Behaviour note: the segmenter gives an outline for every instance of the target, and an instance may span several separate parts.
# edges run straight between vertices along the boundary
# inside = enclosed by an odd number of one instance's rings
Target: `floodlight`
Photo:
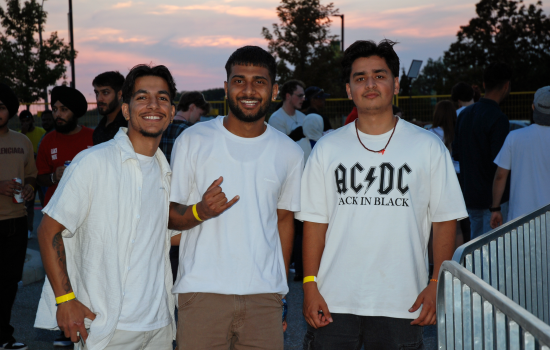
[[[413,79],[418,77],[421,66],[423,62],[422,60],[413,60],[409,69],[407,76],[409,79]]]

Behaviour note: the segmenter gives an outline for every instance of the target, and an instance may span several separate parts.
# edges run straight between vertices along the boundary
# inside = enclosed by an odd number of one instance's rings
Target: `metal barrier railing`
[[[461,264],[467,269],[543,321],[550,325],[550,208],[550,204],[527,215],[520,217],[461,246],[454,253],[453,260]]]
[[[450,95],[431,95],[425,96],[394,96],[392,103],[399,106],[404,112],[405,119],[410,120],[414,119],[423,122],[432,122],[433,118],[433,113],[436,103],[442,100],[450,100]],[[530,120],[532,113],[531,107],[533,100],[534,92],[513,92],[500,106],[503,112],[512,120]],[[354,107],[353,101],[345,98],[328,98],[325,107],[323,114],[327,116],[335,129],[344,125],[345,119]],[[101,117],[97,112],[96,103],[90,101],[88,109],[88,113],[79,120],[80,124],[92,127],[96,126]],[[28,108],[36,116],[35,120],[36,126],[41,126],[40,114],[46,107],[44,103],[22,103],[20,110]],[[212,114],[221,115],[227,114],[227,105],[226,101],[209,101],[212,107]],[[9,123],[11,129],[19,129],[19,122],[16,118],[12,118]],[[268,112],[269,115],[275,111],[279,101],[275,101],[271,106]]]
[[[449,349],[462,350],[524,349],[529,350],[541,349],[550,350],[550,326],[545,323],[454,261],[445,261],[441,266],[437,291],[437,309],[438,349],[443,350]]]

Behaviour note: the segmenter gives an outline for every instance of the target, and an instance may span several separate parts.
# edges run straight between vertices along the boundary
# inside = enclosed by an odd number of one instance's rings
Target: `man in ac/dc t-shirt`
[[[93,130],[84,126],[80,126],[77,122],[79,118],[85,114],[87,110],[87,102],[83,94],[76,89],[65,86],[57,86],[52,90],[51,97],[51,106],[53,111],[55,123],[55,131],[50,132],[43,138],[39,149],[36,163],[38,170],[38,176],[37,180],[39,185],[48,187],[44,201],[44,207],[49,201],[56,189],[65,168],[64,161],[70,161],[81,151],[93,146]]]
[[[394,43],[387,39],[377,44],[371,41],[357,41],[346,50],[342,63],[347,81],[346,88],[358,111],[358,120],[325,136],[318,141],[309,158],[302,178],[301,211],[295,216],[304,222],[304,315],[309,325],[303,348],[314,349],[384,349],[422,348],[422,326],[436,324],[436,284],[441,263],[451,258],[454,251],[456,221],[468,215],[449,153],[438,137],[393,115],[391,100],[399,90],[399,59],[393,48]],[[433,279],[429,281],[426,263],[427,247],[433,222],[434,266]]]

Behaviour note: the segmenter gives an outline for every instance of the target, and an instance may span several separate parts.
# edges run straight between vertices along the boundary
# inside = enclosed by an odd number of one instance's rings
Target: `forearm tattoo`
[[[61,278],[63,290],[68,294],[72,289],[69,279],[67,269],[66,256],[65,249],[62,237],[61,231],[54,235],[52,242],[52,245],[57,254],[57,260],[58,264],[61,269],[59,276]]]

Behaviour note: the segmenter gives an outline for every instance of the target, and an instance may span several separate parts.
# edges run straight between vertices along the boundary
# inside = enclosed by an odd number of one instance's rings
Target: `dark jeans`
[[[14,328],[10,324],[11,313],[18,287],[18,283],[22,278],[23,268],[26,254],[27,242],[27,218],[24,216],[19,218],[0,221],[0,279],[1,283],[0,292],[0,344],[16,340],[13,337]]]
[[[412,319],[403,319],[384,317],[364,316],[360,316],[349,314],[338,314],[332,313],[333,323],[319,329],[315,329],[308,325],[308,330],[304,338],[303,347],[304,350],[359,350],[364,345],[365,350],[375,349],[380,350],[420,350],[424,349],[423,340],[423,327],[419,326],[411,326]]]

